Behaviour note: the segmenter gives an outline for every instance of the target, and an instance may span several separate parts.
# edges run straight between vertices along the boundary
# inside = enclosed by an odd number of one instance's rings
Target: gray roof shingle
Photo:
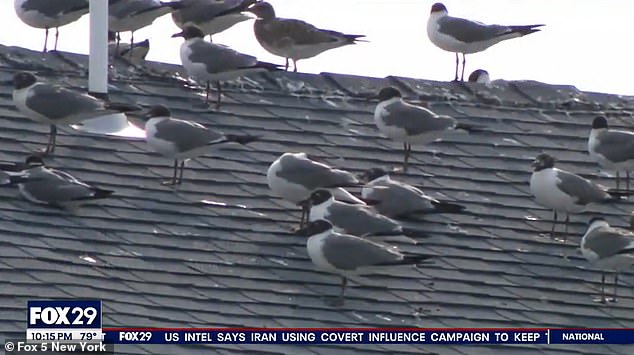
[[[170,107],[176,116],[201,122],[223,132],[262,135],[262,141],[189,161],[183,186],[173,189],[160,185],[160,179],[171,175],[171,162],[150,151],[143,141],[94,135],[61,128],[56,156],[46,159],[50,166],[63,168],[82,179],[116,191],[116,197],[72,213],[33,205],[21,199],[15,189],[1,189],[0,218],[0,309],[0,338],[23,329],[27,299],[64,297],[99,298],[104,300],[104,326],[195,327],[245,326],[250,327],[480,327],[634,327],[634,272],[622,273],[620,302],[606,306],[591,301],[599,286],[600,274],[575,252],[576,245],[554,242],[539,233],[550,228],[551,212],[533,203],[528,188],[531,158],[545,150],[560,159],[560,165],[612,187],[609,173],[600,173],[585,151],[591,120],[600,113],[608,116],[613,127],[631,128],[634,98],[578,91],[572,86],[555,86],[534,82],[497,82],[490,86],[430,81],[398,77],[370,78],[328,73],[318,75],[286,73],[264,74],[225,84],[222,109],[217,112],[201,107],[201,88],[189,84],[180,66],[149,62],[144,69],[128,68],[118,62],[111,70],[110,97],[113,101],[131,101],[145,106],[160,103]],[[387,84],[400,88],[408,100],[426,100],[435,111],[490,128],[485,133],[453,135],[426,147],[414,146],[409,171],[398,178],[421,187],[430,195],[463,203],[477,216],[451,215],[433,216],[418,224],[434,235],[419,245],[401,245],[407,251],[438,253],[435,264],[420,269],[404,268],[352,278],[345,306],[337,310],[325,305],[323,297],[338,293],[339,278],[315,270],[307,256],[304,239],[288,234],[299,218],[299,210],[269,192],[265,176],[268,165],[285,151],[303,151],[323,157],[328,163],[356,173],[373,166],[392,167],[401,164],[400,145],[379,136],[372,119],[374,104],[368,97]],[[10,80],[16,71],[31,70],[44,79],[86,89],[87,57],[70,53],[46,54],[0,45],[0,117],[2,121],[0,159],[17,161],[44,145],[48,128],[25,119],[12,105]],[[422,353],[429,354],[488,354],[501,347],[324,345],[303,347],[273,345],[171,346],[117,346],[117,352],[133,354],[158,353],[280,354],[285,353],[326,354]],[[503,346],[507,354],[535,353],[560,354],[631,353],[631,348],[619,346]],[[624,225],[632,205],[626,202],[613,206],[594,206],[589,211],[602,213],[615,225]],[[590,213],[572,216],[571,230],[581,237]]]

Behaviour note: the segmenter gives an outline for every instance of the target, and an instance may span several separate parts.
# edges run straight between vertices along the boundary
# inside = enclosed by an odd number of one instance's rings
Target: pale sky
[[[523,80],[535,80],[548,83],[573,85],[582,90],[634,95],[634,74],[631,68],[634,28],[630,25],[634,11],[634,0],[444,0],[450,15],[484,22],[510,25],[547,24],[540,32],[500,43],[483,52],[467,55],[466,77],[472,71],[479,68],[488,70],[492,79]],[[301,19],[322,28],[353,34],[365,34],[369,42],[331,50],[312,58],[301,60],[298,65],[300,71],[312,73],[328,72],[380,77],[391,75],[445,81],[453,80],[455,55],[434,46],[427,37],[426,24],[431,5],[436,1],[414,0],[270,0],[278,16]],[[182,38],[169,38],[179,30],[172,22],[170,15],[165,15],[150,26],[135,32],[135,41],[150,38],[151,49],[147,59],[180,64],[179,49]],[[12,0],[0,0],[0,19],[4,25],[0,35],[0,43],[42,50],[45,30],[32,28],[20,21],[15,14]],[[284,59],[271,55],[260,47],[252,32],[253,21],[246,21],[214,37],[214,42],[225,44],[239,51],[257,56],[261,60],[284,64]],[[88,15],[78,21],[60,28],[59,50],[82,53],[88,53]],[[130,40],[126,33],[123,40]],[[54,45],[51,37],[49,48]]]

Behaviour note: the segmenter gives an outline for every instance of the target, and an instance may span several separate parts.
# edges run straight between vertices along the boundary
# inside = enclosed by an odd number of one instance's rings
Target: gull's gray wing
[[[432,209],[434,207],[431,202],[433,199],[425,195],[419,190],[408,185],[396,183],[384,183],[367,186],[370,190],[366,200],[379,202],[371,205],[380,213],[387,216],[399,216],[417,211]]]
[[[454,118],[447,116],[440,116],[425,108],[406,103],[399,100],[390,104],[385,106],[386,114],[382,116],[384,123],[389,126],[395,126],[404,129],[408,135],[416,135],[434,131],[442,131],[454,127],[456,123]]]
[[[342,33],[334,31],[320,29],[306,22],[295,19],[288,19],[278,18],[268,22],[255,22],[255,32],[257,39],[266,43],[270,43],[277,47],[284,47],[292,44],[301,45],[311,45],[341,41],[346,35]]]
[[[345,231],[345,233],[357,236],[397,233],[402,229],[399,223],[374,211],[371,207],[360,205],[352,205],[340,202],[335,202],[329,208],[329,213],[326,217],[333,225]]]
[[[595,149],[597,153],[602,155],[609,160],[613,162],[623,162],[629,160],[634,159],[634,135],[628,132],[618,131],[604,131],[597,137],[600,143]]]
[[[52,120],[68,118],[68,117],[81,116],[99,111],[105,109],[102,101],[87,94],[64,88],[59,86],[40,83],[30,89],[30,92],[26,99],[26,106],[30,109]]]
[[[48,17],[53,18],[64,14],[84,10],[87,14],[89,7],[89,0],[65,0],[61,1],[49,0],[28,0],[22,4],[22,8],[26,11],[33,10],[37,11]]]
[[[256,2],[256,0],[230,0],[220,1],[198,0],[181,0],[185,2],[185,6],[181,9],[174,11],[172,15],[174,22],[181,25],[188,23],[198,24],[210,21],[220,15],[227,14],[233,10],[237,13],[242,11],[252,4]]]
[[[602,259],[614,256],[619,254],[630,253],[634,254],[634,234],[628,231],[620,229],[608,227],[601,227],[593,229],[587,237],[586,236],[584,247],[592,250]]]
[[[331,188],[332,187],[349,186],[358,184],[357,180],[351,173],[341,170],[332,168],[326,165],[307,159],[299,159],[292,156],[286,156],[280,162],[281,168],[276,175],[293,183],[301,185],[311,191],[321,187]]]
[[[563,170],[558,170],[557,175],[558,181],[557,185],[559,189],[576,200],[575,203],[581,205],[585,205],[591,203],[604,201],[611,196],[597,185],[588,180],[577,175]]]
[[[402,255],[388,246],[376,243],[354,236],[342,234],[333,234],[326,238],[322,248],[323,255],[329,263],[339,269],[346,270],[354,270],[360,267],[376,265],[389,264],[402,259]]]
[[[156,126],[156,138],[172,142],[177,148],[181,152],[187,151],[218,141],[224,140],[224,135],[214,132],[199,124],[194,122],[176,119],[171,118],[161,121]]]
[[[257,62],[256,57],[240,53],[228,47],[221,45],[207,42],[200,40],[192,43],[189,58],[192,62],[203,63],[206,67],[208,73],[218,73],[253,67]]]
[[[469,43],[489,40],[494,38],[511,32],[511,30],[508,26],[498,25],[488,25],[478,22],[460,18],[446,16],[438,20],[439,30],[442,33],[449,35],[462,42]]]

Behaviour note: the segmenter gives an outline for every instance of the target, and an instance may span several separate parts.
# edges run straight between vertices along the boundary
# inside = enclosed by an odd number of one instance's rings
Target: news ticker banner
[[[585,344],[634,344],[634,329],[496,329],[490,328],[448,329],[411,328],[360,328],[356,329],[348,328],[337,329],[315,328],[290,329],[272,328],[172,328],[102,328],[102,309],[100,300],[41,300],[27,302],[27,325],[26,342],[57,343],[125,344]]]

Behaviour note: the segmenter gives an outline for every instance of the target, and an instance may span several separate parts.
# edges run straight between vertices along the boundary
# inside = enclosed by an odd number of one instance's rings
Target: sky
[[[634,27],[630,25],[634,11],[634,1],[630,0],[444,0],[450,16],[467,18],[490,24],[495,23],[509,25],[547,24],[542,31],[523,37],[502,42],[482,52],[468,55],[465,77],[475,69],[482,68],[488,71],[492,79],[519,80],[534,80],[552,84],[573,85],[582,90],[628,95],[634,95],[634,73],[631,68]],[[315,57],[298,61],[298,71],[312,73],[329,72],[378,77],[391,75],[442,81],[452,80],[454,75],[455,56],[434,46],[427,37],[426,25],[431,5],[436,1],[414,0],[269,0],[279,17],[301,19],[321,28],[353,34],[365,34],[369,42],[330,50]],[[164,62],[180,64],[179,49],[182,39],[169,37],[180,30],[173,24],[170,14],[155,21],[153,25],[135,32],[135,41],[150,38],[151,49],[147,59]],[[0,19],[4,25],[0,35],[0,44],[20,46],[36,50],[43,49],[44,30],[29,27],[16,16],[13,7],[13,0],[0,0]],[[225,44],[239,51],[257,56],[261,60],[284,64],[284,59],[268,53],[259,45],[253,33],[253,21],[245,21],[214,37],[214,42]],[[60,28],[59,50],[81,53],[88,53],[88,15],[76,22]],[[129,34],[122,37],[129,42]]]

